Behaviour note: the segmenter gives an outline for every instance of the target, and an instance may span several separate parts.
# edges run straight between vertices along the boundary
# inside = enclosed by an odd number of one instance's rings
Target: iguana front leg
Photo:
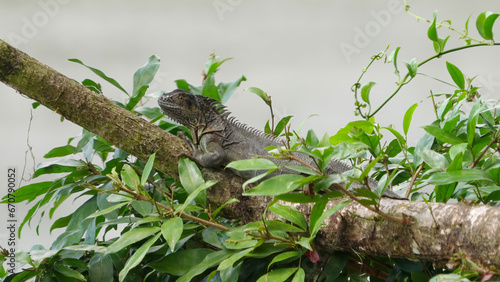
[[[208,135],[203,136],[200,141],[200,144],[196,145],[188,138],[184,134],[180,134],[182,138],[188,147],[191,154],[190,158],[197,163],[204,167],[219,167],[225,165],[227,161],[226,158],[226,154],[223,149],[221,145],[219,144],[218,139]]]

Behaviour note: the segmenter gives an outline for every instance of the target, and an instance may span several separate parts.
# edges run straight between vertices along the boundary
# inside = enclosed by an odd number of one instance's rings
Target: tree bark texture
[[[352,203],[327,219],[316,241],[317,245],[329,251],[351,251],[381,256],[396,257],[444,263],[455,255],[460,255],[480,265],[500,268],[500,210],[495,207],[480,205],[425,203],[387,199],[381,199],[380,210],[390,214],[408,217],[412,220],[412,224],[404,225],[386,220],[356,203]],[[58,113],[67,119],[100,136],[109,142],[145,161],[153,152],[157,154],[155,168],[177,178],[178,174],[177,167],[178,157],[187,152],[180,139],[120,107],[102,95],[96,94],[72,79],[65,76],[0,40],[0,81]],[[239,218],[244,222],[259,220],[263,211],[269,202],[269,198],[257,197],[241,197],[242,179],[230,172],[221,170],[202,169],[205,179],[219,180],[218,185],[208,190],[209,201],[214,208],[235,197],[242,202],[229,205],[224,209],[224,215],[229,218]],[[308,217],[313,205],[294,205]],[[330,201],[328,208],[335,205],[337,201]]]
[[[405,225],[386,220],[357,203],[352,203],[325,220],[324,225],[315,243],[328,250],[340,250],[350,252],[354,251],[374,255],[399,258],[403,257],[410,260],[431,261],[443,266],[453,267],[453,258],[463,258],[485,266],[500,267],[500,208],[483,205],[467,205],[462,203],[450,204],[401,201],[382,198],[379,210],[389,214],[403,216],[411,220],[411,224]],[[312,206],[302,205],[296,207],[307,216],[311,212]],[[328,202],[327,208],[333,207],[340,199]]]

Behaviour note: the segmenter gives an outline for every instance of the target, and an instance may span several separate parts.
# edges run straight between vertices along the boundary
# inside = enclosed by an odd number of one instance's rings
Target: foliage
[[[452,92],[429,96],[435,106],[436,121],[424,127],[426,133],[414,148],[408,145],[408,132],[417,104],[413,104],[402,118],[402,133],[392,125],[383,126],[376,123],[374,116],[385,103],[371,112],[370,93],[376,82],[359,83],[371,63],[383,58],[394,65],[398,80],[397,89],[388,100],[415,77],[423,64],[449,53],[475,46],[494,45],[492,27],[498,15],[486,11],[477,17],[476,27],[484,42],[469,37],[468,20],[462,37],[467,45],[451,49],[445,49],[448,38],[439,37],[438,28],[444,27],[454,30],[449,21],[438,22],[436,12],[427,32],[437,54],[419,63],[415,58],[406,63],[408,73],[401,78],[397,62],[400,47],[387,56],[386,50],[374,56],[354,86],[357,112],[366,119],[351,122],[332,136],[326,134],[321,137],[311,130],[301,137],[301,126],[291,131],[288,116],[275,123],[270,96],[263,90],[251,86],[247,90],[258,95],[270,108],[271,118],[265,127],[267,132],[286,138],[285,147],[269,149],[271,157],[294,159],[298,151],[314,159],[315,166],[287,167],[298,173],[275,176],[259,182],[266,174],[276,169],[276,165],[267,159],[251,159],[231,163],[229,167],[239,170],[266,170],[265,174],[249,180],[246,184],[257,182],[253,188],[245,189],[244,196],[274,196],[265,213],[275,214],[284,221],[264,220],[242,224],[219,217],[220,208],[213,212],[206,204],[206,190],[216,183],[205,179],[196,165],[186,158],[179,161],[179,180],[153,169],[154,153],[147,161],[139,160],[85,129],[80,136],[68,140],[67,144],[52,149],[44,156],[49,160],[38,165],[34,177],[56,173],[56,180],[28,184],[16,191],[17,202],[35,202],[20,226],[30,224],[35,215],[52,217],[55,211],[68,199],[82,198],[86,201],[72,213],[55,221],[50,230],[63,228],[64,232],[56,238],[48,250],[36,244],[29,252],[17,256],[23,264],[23,272],[5,277],[3,281],[25,281],[34,277],[41,281],[174,281],[207,280],[236,281],[370,280],[393,279],[424,281],[435,275],[434,281],[450,279],[461,280],[491,278],[493,274],[463,258],[461,266],[452,274],[426,263],[342,253],[324,253],[314,247],[314,240],[325,219],[351,201],[356,201],[375,211],[384,190],[402,187],[401,191],[415,200],[446,202],[451,200],[494,205],[500,201],[500,161],[497,156],[500,118],[497,112],[498,104],[481,99],[476,88],[460,68],[450,62],[446,62],[448,74],[456,86]],[[147,90],[159,66],[159,59],[153,55],[135,74],[131,95],[116,80],[76,59],[70,60],[86,67],[127,95],[124,101],[115,101],[118,105],[149,120],[168,132],[175,134],[187,129],[169,122],[157,107],[145,106],[148,99],[156,97],[162,93],[147,94]],[[183,80],[176,80],[177,87],[225,102],[246,78],[242,76],[231,82],[215,84],[215,73],[225,61],[212,54],[206,63],[203,84],[197,87]],[[350,198],[332,208],[325,209],[328,200],[343,195],[337,191],[327,190],[333,184],[341,184],[348,188],[353,182],[364,182],[368,176],[377,178],[379,184],[373,191],[340,189]],[[353,169],[341,175],[327,175],[325,169],[331,159],[345,160],[353,165]],[[308,219],[295,208],[280,204],[278,200],[295,203],[315,203]],[[102,95],[102,89],[98,82],[86,78],[81,84]],[[363,265],[365,273],[354,270],[351,265]],[[308,194],[290,192],[299,190],[314,187]]]

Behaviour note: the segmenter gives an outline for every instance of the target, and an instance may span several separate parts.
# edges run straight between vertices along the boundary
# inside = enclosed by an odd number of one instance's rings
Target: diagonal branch
[[[459,204],[422,203],[387,199],[382,199],[378,208],[384,213],[412,218],[412,225],[399,224],[385,219],[356,203],[350,204],[327,219],[315,243],[328,251],[352,251],[375,255],[441,262],[445,262],[456,254],[475,262],[479,265],[500,268],[500,209],[484,205],[470,206]],[[156,126],[116,105],[105,97],[89,90],[80,84],[0,40],[0,80],[28,97],[37,101],[75,123],[98,135],[122,149],[145,161],[151,154],[156,152],[155,168],[178,179],[177,163],[178,156],[187,153],[180,139],[165,132]],[[219,184],[208,190],[208,198],[212,206],[219,206],[232,198],[237,198],[241,202],[228,205],[223,210],[225,217],[240,219],[244,222],[259,220],[270,199],[263,197],[241,197],[241,187],[243,180],[230,172],[202,168],[205,179],[217,180]],[[312,209],[312,204],[283,204],[294,205],[308,217]],[[335,201],[331,201],[326,208],[335,206]]]

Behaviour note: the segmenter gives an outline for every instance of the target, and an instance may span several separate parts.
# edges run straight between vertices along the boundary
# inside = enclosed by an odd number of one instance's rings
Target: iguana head
[[[200,112],[200,106],[196,97],[192,94],[180,89],[178,89],[169,93],[165,93],[160,96],[158,100],[158,103],[163,112],[169,117],[175,121],[189,128],[192,128],[197,126],[199,122]]]

